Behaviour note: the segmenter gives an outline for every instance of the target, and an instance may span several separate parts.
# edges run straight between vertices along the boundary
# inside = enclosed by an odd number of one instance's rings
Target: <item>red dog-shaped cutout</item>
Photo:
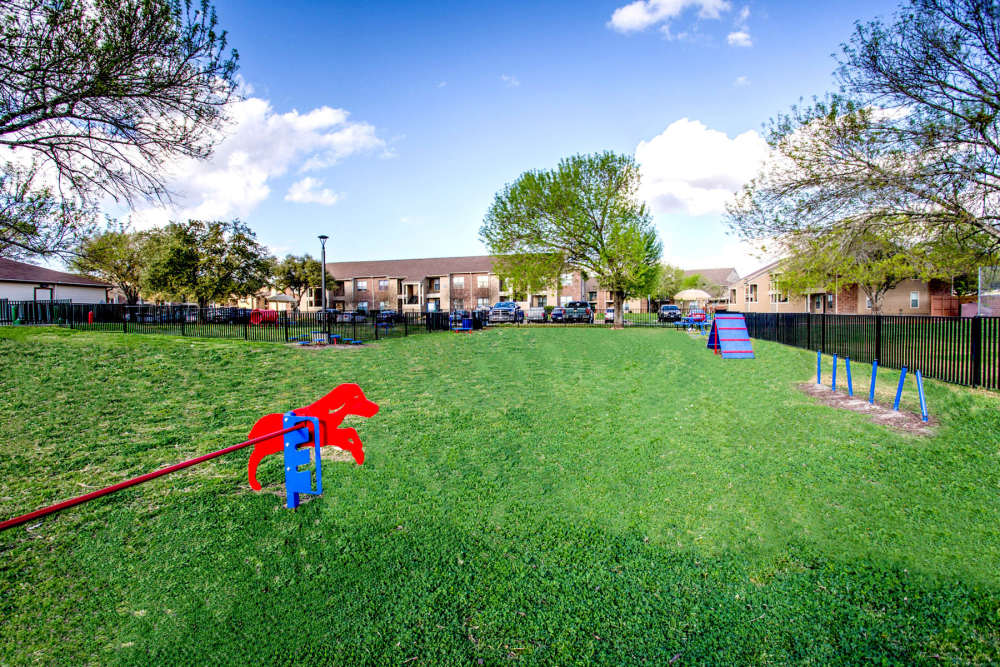
[[[313,404],[294,410],[295,415],[319,418],[321,446],[333,446],[350,453],[358,465],[364,462],[363,442],[354,428],[339,426],[348,414],[369,418],[378,413],[379,406],[367,399],[362,390],[357,384],[346,383],[340,385]],[[248,467],[248,478],[252,490],[262,490],[256,478],[256,470],[261,460],[267,455],[283,452],[284,436],[276,436],[256,444],[250,456]],[[249,434],[250,439],[283,429],[283,415],[279,413],[265,415],[258,420]]]

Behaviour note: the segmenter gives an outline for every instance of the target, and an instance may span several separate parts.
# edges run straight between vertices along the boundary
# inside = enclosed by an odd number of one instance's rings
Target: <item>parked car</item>
[[[550,314],[550,322],[561,322],[565,321],[565,308],[560,306],[560,307],[554,307]]]
[[[705,321],[708,317],[706,311],[697,308],[693,308],[689,310],[688,317],[692,320],[696,322],[700,322]]]
[[[359,323],[367,321],[367,315],[366,311],[344,311],[342,312],[338,311],[336,321],[342,323],[348,323],[357,322]]]
[[[677,305],[671,304],[665,304],[660,306],[657,317],[659,322],[676,322],[680,320],[682,316],[680,309]]]
[[[534,307],[527,310],[526,317],[527,321],[532,322],[548,322],[548,314],[544,307]]]
[[[524,321],[524,313],[520,306],[514,302],[498,302],[489,310],[489,323],[520,323]]]
[[[587,301],[571,301],[566,304],[565,309],[564,320],[568,322],[578,322],[593,323],[594,319],[594,313]]]
[[[604,314],[604,322],[613,322],[614,320],[615,312],[613,307],[606,307]]]
[[[381,310],[376,315],[376,322],[389,324],[397,322],[399,320],[399,316],[397,312],[393,310]]]

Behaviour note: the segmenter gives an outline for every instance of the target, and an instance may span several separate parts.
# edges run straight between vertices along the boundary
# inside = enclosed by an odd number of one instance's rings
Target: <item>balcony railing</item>
[[[415,305],[419,304],[419,296],[406,296],[405,299],[405,305]]]

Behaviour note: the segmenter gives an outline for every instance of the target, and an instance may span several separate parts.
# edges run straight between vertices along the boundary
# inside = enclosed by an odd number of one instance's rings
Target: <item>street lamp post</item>
[[[326,273],[325,250],[325,244],[329,237],[326,235],[321,235],[318,237],[321,242],[321,305],[324,317],[327,309]]]

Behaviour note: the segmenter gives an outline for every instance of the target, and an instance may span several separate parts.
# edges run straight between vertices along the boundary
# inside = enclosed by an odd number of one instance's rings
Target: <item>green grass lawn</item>
[[[296,511],[284,510],[280,456],[267,458],[258,472],[265,492],[252,493],[246,481],[246,450],[0,534],[0,663],[326,662],[395,664],[542,663],[853,663],[984,663],[1000,661],[1000,402],[997,395],[927,381],[929,406],[938,424],[930,438],[898,434],[855,414],[821,405],[795,388],[815,375],[815,353],[756,340],[754,361],[724,361],[704,349],[705,339],[670,330],[539,327],[398,338],[360,349],[313,351],[272,344],[42,329],[0,329],[0,519],[240,441],[259,415],[309,403],[340,382],[358,382],[382,410],[375,418],[352,422],[365,440],[366,464],[325,463],[323,496],[310,498]],[[888,402],[896,375],[885,370],[879,393]],[[868,368],[858,364],[855,389],[866,390]],[[915,390],[909,384],[904,408],[916,410]]]

